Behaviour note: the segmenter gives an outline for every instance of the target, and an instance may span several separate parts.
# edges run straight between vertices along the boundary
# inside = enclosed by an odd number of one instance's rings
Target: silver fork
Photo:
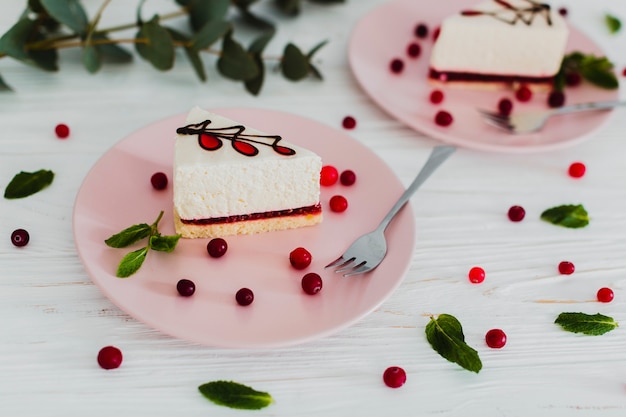
[[[379,265],[385,257],[387,252],[387,245],[384,233],[387,227],[393,218],[408,201],[413,194],[434,171],[454,152],[456,148],[452,146],[437,146],[432,151],[428,159],[420,171],[417,176],[376,228],[375,230],[362,236],[355,240],[341,256],[324,268],[337,267],[336,272],[345,272],[344,276],[356,275],[371,271]]]
[[[507,116],[499,113],[478,109],[483,118],[488,124],[515,134],[528,133],[534,132],[540,130],[545,124],[550,117],[569,113],[596,110],[610,109],[616,107],[626,105],[626,101],[603,101],[601,102],[595,102],[581,103],[548,110],[542,110],[514,113]]]

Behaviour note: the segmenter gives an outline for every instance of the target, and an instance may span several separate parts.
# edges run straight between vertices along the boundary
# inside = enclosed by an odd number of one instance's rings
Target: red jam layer
[[[540,84],[551,83],[555,77],[537,77],[514,75],[501,75],[457,72],[452,72],[438,71],[431,68],[429,71],[429,78],[445,82],[457,82],[461,81],[466,82],[499,82],[511,84],[516,83]]]
[[[209,225],[231,223],[246,221],[268,219],[282,217],[296,216],[318,214],[322,212],[321,204],[316,204],[316,205],[293,209],[289,209],[274,211],[231,216],[200,219],[181,219],[181,222],[185,224],[198,225]]]

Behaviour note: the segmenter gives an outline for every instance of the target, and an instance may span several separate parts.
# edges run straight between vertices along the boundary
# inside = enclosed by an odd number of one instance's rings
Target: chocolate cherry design
[[[527,7],[516,7],[504,0],[495,0],[493,1],[503,7],[503,11],[488,12],[473,10],[465,10],[461,12],[461,15],[466,16],[488,15],[509,24],[514,25],[519,21],[521,21],[527,25],[531,25],[536,15],[543,15],[545,18],[548,25],[553,25],[550,16],[550,6],[547,4],[537,2],[533,0],[525,0],[529,3]],[[512,19],[508,19],[499,15],[506,10],[513,11],[516,16]]]
[[[256,135],[244,134],[246,128],[242,125],[218,128],[210,128],[211,120],[206,120],[203,122],[189,125],[177,129],[176,132],[183,135],[198,135],[198,142],[200,147],[208,151],[214,151],[220,149],[223,144],[223,140],[229,140],[234,150],[243,155],[251,157],[256,156],[259,152],[258,148],[254,145],[270,146],[277,154],[288,156],[296,154],[295,150],[278,144],[282,137],[277,135]],[[270,140],[266,143],[260,139]]]

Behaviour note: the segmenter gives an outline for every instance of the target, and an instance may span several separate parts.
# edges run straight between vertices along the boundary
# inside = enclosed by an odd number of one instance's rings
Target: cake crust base
[[[191,224],[183,223],[175,210],[174,212],[174,218],[176,233],[181,234],[183,238],[213,238],[234,235],[254,234],[275,231],[292,229],[315,225],[322,221],[322,213],[307,214],[290,216],[285,216],[265,219],[240,221],[207,225]]]

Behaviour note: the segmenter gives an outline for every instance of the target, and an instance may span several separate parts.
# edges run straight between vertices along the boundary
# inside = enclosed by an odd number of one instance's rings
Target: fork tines
[[[334,273],[339,273],[346,272],[343,276],[345,277],[362,273],[366,272],[370,270],[369,266],[366,265],[366,261],[363,261],[357,264],[354,264],[356,258],[352,257],[353,258],[345,259],[342,255],[338,258],[324,267],[327,268],[336,267]]]
[[[514,127],[511,123],[510,117],[505,115],[484,110],[478,109],[478,110],[483,116],[485,121],[491,125],[500,128],[513,131]]]

